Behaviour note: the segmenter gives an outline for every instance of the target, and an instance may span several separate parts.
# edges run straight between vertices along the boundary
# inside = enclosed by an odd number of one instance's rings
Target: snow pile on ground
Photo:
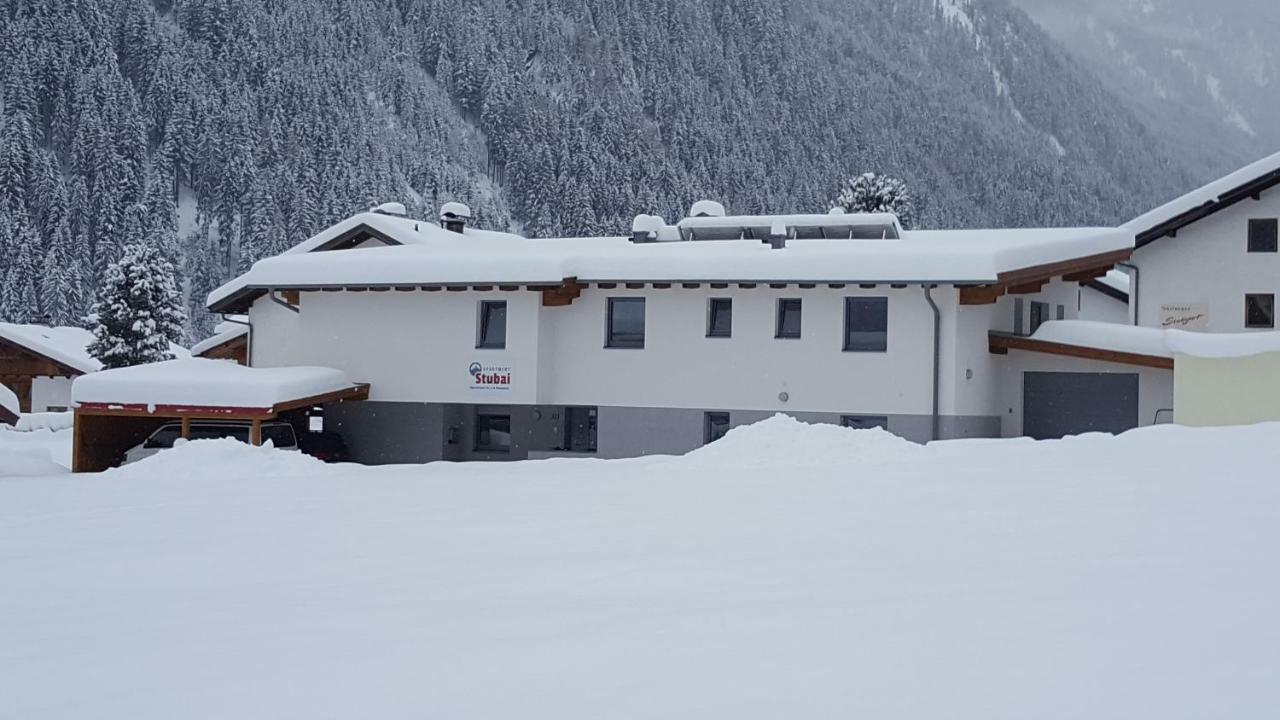
[[[53,432],[72,429],[74,425],[74,412],[62,412],[29,413],[21,415],[14,429],[20,432],[28,432],[45,430]]]
[[[1273,571],[1280,540],[1280,425],[1201,430],[1164,426],[1115,437],[1091,435],[1057,441],[963,441],[915,447],[874,433],[792,425],[775,419],[684,458],[315,469],[263,452],[260,465],[213,443],[196,443],[112,474],[0,481],[0,691],[5,715],[26,718],[424,717],[489,718],[1139,718],[1265,717],[1280,705],[1280,576]]]
[[[873,463],[907,456],[923,447],[880,429],[852,429],[830,424],[807,424],[782,413],[758,423],[733,428],[720,440],[691,452],[679,461],[686,467],[810,467],[828,467],[853,463]]]
[[[0,410],[4,410],[14,416],[20,415],[20,406],[16,394],[6,386],[0,384]]]
[[[38,476],[68,473],[71,462],[71,430],[52,431],[45,429],[24,430],[0,424],[0,477]],[[22,415],[20,423],[28,417]]]
[[[229,438],[188,441],[178,440],[172,449],[165,450],[137,462],[107,471],[103,476],[110,479],[169,477],[180,480],[216,480],[230,476],[286,477],[313,476],[329,472],[333,469],[320,460],[300,452],[276,450],[269,443],[258,448]]]

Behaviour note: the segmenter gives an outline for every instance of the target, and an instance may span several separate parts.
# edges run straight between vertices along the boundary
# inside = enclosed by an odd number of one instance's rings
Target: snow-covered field
[[[18,718],[1028,718],[1271,718],[1280,708],[1280,477],[1280,426],[1203,430],[1160,427],[1113,437],[1089,436],[1056,442],[976,441],[913,446],[881,432],[807,426],[776,417],[683,458],[370,468],[321,465],[303,456],[215,441],[194,443],[102,476],[0,478],[0,716]]]

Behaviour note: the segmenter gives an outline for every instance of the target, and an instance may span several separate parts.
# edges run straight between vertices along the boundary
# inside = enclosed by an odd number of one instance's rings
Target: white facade
[[[31,391],[32,412],[67,411],[71,406],[71,389],[74,378],[68,377],[38,377],[33,379]]]
[[[1139,269],[1135,293],[1138,325],[1215,332],[1249,332],[1263,328],[1247,328],[1245,324],[1245,295],[1255,293],[1280,295],[1280,252],[1248,252],[1249,224],[1250,219],[1280,219],[1280,187],[1260,192],[1257,200],[1250,198],[1237,202],[1177,230],[1175,235],[1161,237],[1135,250],[1131,262]]]

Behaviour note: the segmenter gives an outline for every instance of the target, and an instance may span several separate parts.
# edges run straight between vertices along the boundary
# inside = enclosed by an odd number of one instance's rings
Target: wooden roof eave
[[[0,345],[5,345],[18,351],[29,355],[58,369],[61,373],[51,375],[57,377],[77,377],[85,374],[85,371],[70,366],[65,363],[37,351],[25,345],[0,337]],[[7,374],[0,366],[0,375]],[[41,374],[31,376],[46,376],[43,372]]]
[[[1249,198],[1257,199],[1262,193],[1280,184],[1280,170],[1274,170],[1221,194],[1217,197],[1154,226],[1138,233],[1136,239],[1136,248],[1141,248],[1157,240],[1175,235],[1179,230]]]
[[[1173,370],[1174,362],[1172,358],[1099,348],[1066,344],[992,331],[989,335],[989,352],[993,354],[1006,355],[1012,350],[1016,350],[1098,361],[1161,369]]]

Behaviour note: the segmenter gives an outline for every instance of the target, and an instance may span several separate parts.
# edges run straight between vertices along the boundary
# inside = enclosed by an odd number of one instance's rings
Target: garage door
[[[1038,439],[1049,439],[1089,432],[1119,433],[1136,427],[1138,423],[1138,374],[1026,372],[1024,376],[1023,417],[1025,435]]]

